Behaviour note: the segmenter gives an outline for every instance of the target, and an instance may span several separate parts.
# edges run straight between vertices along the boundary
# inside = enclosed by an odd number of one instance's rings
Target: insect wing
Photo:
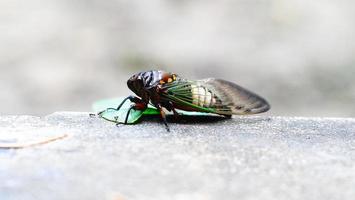
[[[162,94],[163,98],[176,104],[184,106],[188,108],[195,109],[196,111],[214,113],[225,115],[229,115],[236,114],[234,115],[254,114],[266,112],[270,107],[266,100],[254,93],[249,91],[234,83],[219,79],[209,78],[211,79],[206,79],[197,81],[181,80],[165,85],[166,93]]]
[[[222,110],[218,109],[218,104],[216,108],[217,113],[224,110],[225,108],[229,108],[233,114],[237,115],[254,114],[262,113],[268,111],[270,107],[269,103],[263,98],[256,94],[234,83],[220,79],[210,78],[212,79],[208,79],[202,80],[203,84],[212,91],[217,98],[221,100],[220,104],[222,105]]]
[[[178,80],[171,83],[164,84],[165,93],[160,94],[165,101],[169,101],[171,102],[180,109],[185,110],[201,112],[215,113],[214,109],[207,107],[201,106],[197,103],[195,102],[200,98],[198,97],[202,96],[195,92],[196,87],[197,89],[198,82],[196,81],[192,81],[181,79]]]

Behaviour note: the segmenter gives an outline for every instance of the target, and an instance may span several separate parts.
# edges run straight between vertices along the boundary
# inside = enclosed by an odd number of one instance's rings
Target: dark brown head
[[[138,72],[140,73],[135,74],[129,78],[127,82],[128,88],[132,91],[137,95],[141,97],[142,95],[142,91],[144,90],[143,75],[142,77],[143,72]]]
[[[149,90],[153,88],[158,85],[160,80],[161,80],[163,75],[165,72],[158,70],[150,70],[152,71],[140,72],[138,73],[133,75],[127,82],[127,84],[130,90],[131,90],[137,95],[143,98],[149,96]]]

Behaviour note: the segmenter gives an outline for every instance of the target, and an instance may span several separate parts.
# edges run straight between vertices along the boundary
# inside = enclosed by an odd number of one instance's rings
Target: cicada
[[[242,115],[263,113],[270,109],[270,105],[265,99],[254,93],[234,83],[221,79],[211,78],[200,80],[191,80],[185,79],[175,74],[159,70],[152,70],[135,74],[128,79],[127,84],[130,90],[134,92],[136,96],[130,95],[122,101],[116,109],[118,111],[127,100],[134,102],[128,110],[124,123],[127,124],[127,120],[132,110],[146,110],[149,103],[159,110],[161,118],[167,130],[170,130],[166,119],[166,115],[163,108],[170,112],[172,111],[175,117],[180,116],[177,110],[201,112],[217,114],[229,118],[233,115]],[[99,115],[105,111],[102,111],[97,114]]]

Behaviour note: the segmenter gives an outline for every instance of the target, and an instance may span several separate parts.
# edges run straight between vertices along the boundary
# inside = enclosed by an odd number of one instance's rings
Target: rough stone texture
[[[355,199],[355,119],[305,118],[271,117],[239,117],[229,120],[221,120],[210,118],[188,118],[179,123],[170,123],[172,131],[168,133],[156,118],[143,120],[139,125],[121,126],[117,127],[113,124],[97,118],[89,118],[87,113],[60,112],[43,118],[31,116],[0,116],[0,143],[34,140],[66,133],[70,136],[61,140],[35,147],[14,150],[0,149],[0,200],[17,199],[122,199],[192,199],[196,200],[231,199]]]

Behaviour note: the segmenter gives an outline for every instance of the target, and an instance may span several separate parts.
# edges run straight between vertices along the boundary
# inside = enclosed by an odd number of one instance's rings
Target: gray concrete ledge
[[[42,118],[31,116],[0,116],[0,144],[24,143],[67,134],[68,137],[42,145],[20,149],[0,149],[0,200],[17,199],[76,199],[142,199],[147,200],[183,199],[204,200],[227,199],[314,199],[355,199],[355,119],[307,118],[272,117],[237,117],[230,120],[219,120],[207,118],[187,118],[178,123],[170,123],[172,131],[168,134],[157,118],[146,119],[137,125],[124,125],[117,127],[113,124],[97,118],[89,118],[87,113],[59,112]]]

